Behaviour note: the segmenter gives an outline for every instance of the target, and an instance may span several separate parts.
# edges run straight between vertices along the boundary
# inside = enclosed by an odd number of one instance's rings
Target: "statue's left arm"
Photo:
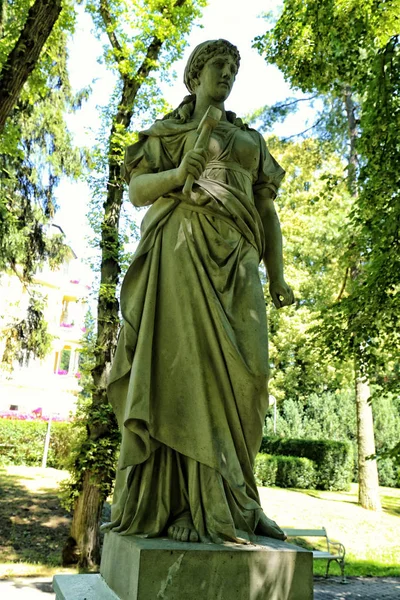
[[[263,261],[266,267],[269,281],[269,291],[274,304],[278,308],[295,303],[293,292],[289,285],[285,282],[283,268],[282,237],[280,223],[275,207],[272,193],[268,188],[264,188],[255,195],[255,204],[261,218],[264,230],[265,238],[265,249],[263,257]]]

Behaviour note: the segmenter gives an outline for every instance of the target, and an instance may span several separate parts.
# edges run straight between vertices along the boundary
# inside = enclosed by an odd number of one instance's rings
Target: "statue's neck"
[[[208,98],[201,98],[197,96],[194,111],[192,117],[195,120],[201,120],[208,109],[210,105],[217,108],[222,111],[221,121],[226,121],[227,119],[225,110],[224,106],[224,102],[217,102]]]

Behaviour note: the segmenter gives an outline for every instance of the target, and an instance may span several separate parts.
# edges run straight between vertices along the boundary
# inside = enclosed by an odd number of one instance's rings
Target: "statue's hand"
[[[178,185],[184,185],[187,177],[187,175],[191,174],[195,180],[199,178],[202,173],[205,169],[207,161],[208,155],[208,151],[205,149],[194,149],[188,151],[185,155],[182,161],[177,170],[177,177]]]
[[[283,278],[280,280],[270,281],[269,287],[269,291],[274,304],[277,309],[290,305],[294,303],[294,295],[291,287],[287,285]]]

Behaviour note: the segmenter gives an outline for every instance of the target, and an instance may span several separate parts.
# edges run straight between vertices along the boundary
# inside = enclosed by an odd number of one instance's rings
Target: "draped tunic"
[[[128,535],[160,536],[179,514],[189,512],[201,539],[207,540],[217,536],[235,540],[253,537],[261,509],[253,474],[253,463],[261,441],[264,418],[268,404],[268,347],[265,302],[258,270],[264,247],[264,230],[254,199],[256,193],[267,187],[274,197],[284,172],[267,150],[264,140],[258,132],[223,121],[214,129],[209,146],[209,162],[188,199],[179,189],[160,197],[149,208],[142,222],[140,243],[122,284],[121,303],[123,323],[109,380],[108,395],[117,416],[122,438],[110,529]],[[133,173],[156,173],[178,167],[186,151],[195,145],[197,121],[182,124],[172,120],[158,121],[126,150],[125,169],[128,182]]]

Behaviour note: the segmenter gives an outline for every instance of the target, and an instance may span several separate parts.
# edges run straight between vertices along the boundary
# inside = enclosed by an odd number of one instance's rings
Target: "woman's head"
[[[222,39],[217,40],[211,40],[201,43],[194,49],[189,58],[185,69],[184,78],[184,83],[191,94],[194,94],[199,81],[200,74],[205,64],[211,59],[217,55],[226,55],[233,59],[236,66],[236,72],[239,68],[240,62],[240,55],[238,49],[232,44],[226,40]]]

